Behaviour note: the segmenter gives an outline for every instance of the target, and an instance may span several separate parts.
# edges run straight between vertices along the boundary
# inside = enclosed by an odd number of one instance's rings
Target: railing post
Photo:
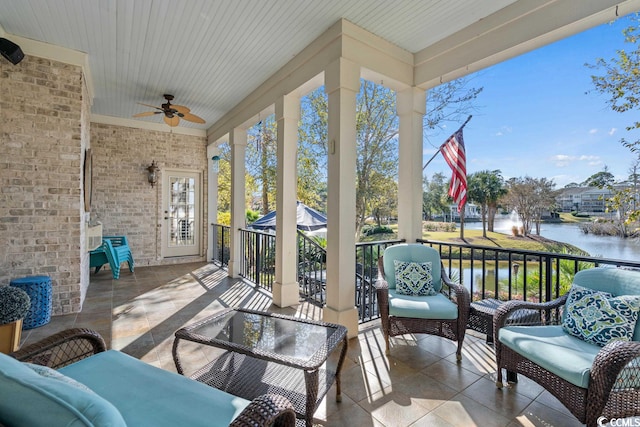
[[[546,302],[553,300],[552,291],[552,262],[551,257],[547,255],[544,257],[545,261],[545,294],[546,292],[545,300]]]

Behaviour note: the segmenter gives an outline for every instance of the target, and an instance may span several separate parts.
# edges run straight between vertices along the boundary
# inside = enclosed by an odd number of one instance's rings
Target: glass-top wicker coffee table
[[[336,386],[336,400],[341,401],[340,373],[347,349],[347,329],[340,325],[245,309],[233,308],[223,311],[176,331],[173,347],[173,357],[178,373],[184,374],[178,348],[180,341],[185,340],[226,350],[214,360],[189,376],[194,379],[246,399],[252,399],[266,393],[275,393],[287,397],[292,403],[299,418],[303,418],[307,426],[312,426],[313,413],[335,380]]]

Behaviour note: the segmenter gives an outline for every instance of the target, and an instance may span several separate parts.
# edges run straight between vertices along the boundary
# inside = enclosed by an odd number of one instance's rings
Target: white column
[[[240,234],[239,229],[245,227],[246,217],[245,188],[245,157],[247,141],[247,134],[246,130],[239,128],[234,128],[230,135],[231,157],[231,194],[230,249],[230,258],[228,268],[230,277],[239,277],[241,256]]]
[[[399,152],[398,201],[398,238],[411,242],[422,237],[422,200],[423,196],[422,179],[423,139],[423,119],[426,109],[426,98],[425,91],[419,88],[411,87],[397,93],[397,114],[399,118]]]
[[[274,304],[280,307],[292,306],[299,304],[299,292],[297,280],[297,213],[296,209],[297,193],[297,156],[298,134],[298,121],[300,113],[300,102],[297,95],[287,95],[278,99],[275,106],[275,117],[277,121],[277,170],[276,229],[276,259],[275,280],[272,291]]]
[[[208,214],[206,227],[207,227],[208,242],[206,256],[207,261],[211,261],[214,256],[213,228],[212,224],[217,223],[218,203],[218,173],[213,172],[213,165],[212,156],[219,156],[219,150],[218,145],[212,144],[207,147],[208,166],[207,175],[207,184],[207,200]]]
[[[355,196],[356,166],[356,95],[360,88],[360,71],[359,64],[340,58],[325,68],[325,90],[328,95],[328,148],[327,259],[326,305],[323,312],[323,320],[347,326],[349,338],[357,336],[358,328],[358,315],[355,306],[355,221],[356,215]]]

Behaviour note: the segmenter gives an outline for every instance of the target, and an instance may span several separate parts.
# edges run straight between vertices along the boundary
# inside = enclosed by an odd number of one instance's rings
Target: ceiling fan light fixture
[[[163,95],[167,102],[162,104],[161,107],[156,107],[152,105],[139,103],[143,105],[154,108],[159,111],[145,112],[136,114],[132,117],[146,117],[161,113],[165,115],[163,118],[165,123],[172,127],[178,126],[181,119],[200,124],[206,124],[205,120],[191,113],[189,108],[184,106],[171,104],[171,102],[175,96],[168,94]]]

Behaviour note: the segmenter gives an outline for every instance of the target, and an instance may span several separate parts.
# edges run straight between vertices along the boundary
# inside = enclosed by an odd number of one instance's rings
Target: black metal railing
[[[223,225],[213,223],[212,228],[213,248],[212,261],[222,266],[227,266],[230,258],[230,227]]]
[[[298,257],[297,268],[297,274],[299,286],[300,296],[304,299],[321,307],[324,305],[326,296],[326,250],[320,243],[321,240],[309,237],[298,229],[297,238],[297,253]]]
[[[359,322],[362,323],[380,318],[379,317],[376,295],[375,283],[378,275],[378,259],[383,253],[386,247],[399,243],[404,242],[404,240],[389,240],[385,241],[380,241],[356,243],[356,269],[355,286],[356,290],[355,299],[355,305],[358,310]]]
[[[567,292],[571,285],[573,277],[577,271],[600,266],[625,267],[640,268],[640,263],[637,262],[569,254],[498,248],[493,247],[418,239],[418,242],[436,248],[439,252],[446,271],[453,280],[463,284],[470,292],[473,300],[492,298],[503,300],[516,299],[534,301],[549,301]]]
[[[263,288],[271,292],[275,278],[276,235],[254,230],[240,229],[240,238],[241,252],[243,255],[240,259],[240,275],[258,286]]]
[[[487,298],[496,298],[500,300],[519,299],[533,301],[549,301],[567,292],[577,271],[598,266],[640,268],[640,262],[557,253],[498,248],[494,247],[418,239],[417,242],[436,248],[440,254],[445,270],[453,280],[465,285],[470,292],[474,301]],[[241,276],[261,287],[271,291],[275,276],[275,235],[258,231],[241,229],[241,247],[240,272]],[[355,303],[361,323],[379,318],[374,285],[377,277],[377,260],[388,246],[399,243],[403,240],[356,243]],[[301,299],[323,306],[326,301],[326,250],[320,242],[298,231],[297,274]],[[229,244],[230,228],[214,223],[214,261],[224,265],[228,264],[230,252]]]

